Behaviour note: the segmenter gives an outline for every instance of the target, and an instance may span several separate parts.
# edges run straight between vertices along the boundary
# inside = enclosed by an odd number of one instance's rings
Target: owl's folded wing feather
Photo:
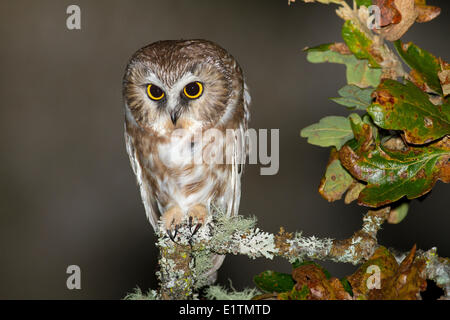
[[[243,173],[246,157],[249,151],[249,137],[247,133],[248,127],[248,123],[250,115],[249,110],[251,99],[246,83],[244,81],[244,93],[243,91],[244,103],[243,105],[244,109],[244,116],[240,122],[239,127],[236,133],[236,142],[234,145],[233,166],[232,173],[232,181],[234,192],[234,196],[232,209],[231,214],[232,216],[238,215],[241,193],[241,177]]]
[[[135,174],[138,186],[139,186],[142,201],[144,205],[147,217],[155,231],[157,231],[158,225],[158,216],[155,209],[156,207],[156,201],[149,190],[149,184],[143,172],[136,153],[132,136],[129,135],[126,128],[127,124],[125,122],[125,135],[126,147],[127,151],[133,171]]]

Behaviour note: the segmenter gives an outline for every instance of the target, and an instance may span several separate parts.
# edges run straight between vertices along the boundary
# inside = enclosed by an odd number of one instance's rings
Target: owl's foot
[[[165,211],[161,218],[161,219],[168,234],[173,242],[175,238],[178,230],[178,228],[182,221],[184,217],[183,211],[181,209],[178,205],[175,205],[171,207],[166,211]]]
[[[201,204],[197,204],[189,209],[188,213],[189,221],[189,225],[191,229],[192,230],[192,227],[195,222],[195,227],[193,231],[192,231],[192,235],[194,235],[204,223],[207,217],[208,213],[206,206]]]

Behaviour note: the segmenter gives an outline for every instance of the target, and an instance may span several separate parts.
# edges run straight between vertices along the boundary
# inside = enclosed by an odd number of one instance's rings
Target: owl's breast
[[[206,150],[204,146],[193,143],[188,139],[179,138],[158,143],[153,151],[148,153],[142,160],[144,166],[150,182],[151,191],[157,201],[160,211],[164,211],[173,204],[177,204],[185,210],[199,203],[204,204],[209,207],[212,201],[219,200],[227,193],[230,192],[227,188],[231,173],[231,166],[223,164],[211,163],[206,162],[203,156]]]

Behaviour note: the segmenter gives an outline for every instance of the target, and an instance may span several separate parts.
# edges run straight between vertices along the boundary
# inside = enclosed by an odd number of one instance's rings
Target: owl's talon
[[[192,236],[196,234],[196,233],[200,228],[202,225],[202,223],[198,223],[195,227],[194,231],[192,232]]]
[[[178,229],[182,221],[184,216],[183,212],[179,206],[177,205],[171,207],[166,211],[165,211],[161,218],[164,224],[165,229],[167,232],[170,238],[174,241],[175,238],[177,234]]]
[[[175,242],[175,240],[178,230],[177,226],[174,230],[167,230],[167,233],[170,239],[174,242]]]
[[[189,209],[188,213],[189,219],[189,228],[190,226],[192,236],[195,234],[204,223],[207,217],[208,213],[208,211],[205,205],[201,204],[197,204]],[[195,226],[194,231],[192,231],[193,221],[197,222]]]

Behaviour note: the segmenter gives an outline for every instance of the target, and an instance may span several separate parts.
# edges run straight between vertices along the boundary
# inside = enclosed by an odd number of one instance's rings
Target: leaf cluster
[[[259,290],[266,293],[254,297],[253,299],[303,300],[411,300],[420,299],[420,292],[426,290],[426,281],[423,271],[425,267],[424,259],[416,256],[416,250],[415,246],[399,265],[394,257],[385,247],[379,247],[368,261],[359,267],[353,274],[340,279],[331,276],[324,268],[312,261],[307,261],[293,264],[293,270],[291,274],[282,273],[271,271],[265,271],[254,277],[254,282]]]
[[[319,187],[320,194],[328,201],[337,201],[345,195],[346,204],[356,200],[358,204],[374,208],[394,204],[399,206],[392,211],[389,222],[396,223],[404,218],[408,209],[408,201],[428,193],[439,179],[447,184],[450,180],[450,111],[449,64],[413,43],[404,43],[392,34],[399,32],[399,26],[412,16],[413,20],[402,34],[415,22],[426,22],[438,15],[441,9],[425,5],[425,1],[357,1],[357,8],[349,11],[345,5],[337,12],[345,21],[342,28],[342,37],[345,42],[332,43],[306,49],[308,62],[317,63],[337,63],[345,65],[347,84],[338,91],[339,96],[330,99],[353,112],[348,116],[328,116],[302,130],[301,136],[307,138],[309,143],[323,147],[331,147],[330,159]],[[371,2],[381,7],[382,30],[371,30],[366,27],[364,11]],[[395,55],[386,43],[386,39],[394,39]],[[402,65],[407,65],[411,71],[405,72]]]

